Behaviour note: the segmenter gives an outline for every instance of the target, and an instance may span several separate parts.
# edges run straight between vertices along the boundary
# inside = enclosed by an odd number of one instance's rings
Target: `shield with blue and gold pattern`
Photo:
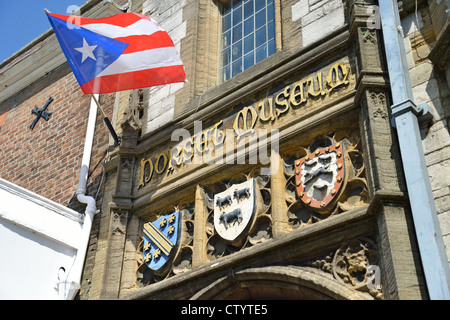
[[[157,275],[163,275],[168,270],[173,259],[174,254],[176,253],[181,232],[181,222],[182,216],[180,211],[177,211],[171,214],[159,217],[156,221],[150,222],[145,224],[143,229],[144,233],[144,240],[143,253],[144,261],[149,268]]]

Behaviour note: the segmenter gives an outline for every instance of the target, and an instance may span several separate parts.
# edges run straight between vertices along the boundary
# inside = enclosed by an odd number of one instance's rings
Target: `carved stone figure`
[[[242,222],[243,218],[241,209],[239,208],[237,208],[231,211],[232,212],[222,213],[219,217],[219,221],[223,223],[224,224],[226,229],[227,229],[230,227],[230,223],[233,222],[233,223],[237,222],[238,224]]]
[[[249,198],[250,196],[250,192],[249,188],[242,188],[244,189],[236,190],[234,191],[233,196],[233,197],[239,201],[243,198]]]
[[[216,203],[216,205],[220,207],[222,209],[227,206],[231,205],[232,200],[230,195],[227,196],[223,198],[217,198]]]

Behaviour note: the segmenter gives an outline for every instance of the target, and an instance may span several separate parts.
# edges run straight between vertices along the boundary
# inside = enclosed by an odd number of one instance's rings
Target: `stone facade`
[[[219,67],[221,8],[227,1],[135,0],[109,3],[117,9],[145,14],[156,20],[172,37],[184,64],[188,82],[121,92],[101,96],[122,140],[120,147],[110,147],[104,163],[100,146],[96,155],[104,165],[95,169],[103,173],[98,215],[92,230],[79,299],[226,299],[290,298],[298,299],[428,299],[428,294],[420,258],[395,129],[391,124],[391,94],[381,31],[368,23],[374,16],[369,9],[376,1],[342,1],[274,0],[277,52],[266,59],[225,82],[220,82]],[[449,188],[444,170],[448,170],[450,139],[448,135],[449,88],[445,65],[440,68],[426,56],[446,56],[445,44],[438,53],[434,48],[448,28],[435,8],[445,2],[419,0],[417,11],[413,1],[404,1],[401,8],[402,26],[415,103],[427,102],[433,109],[433,121],[422,129],[424,150],[444,242],[450,257]],[[160,272],[149,267],[149,260],[160,259],[160,254],[148,256],[148,225],[176,212],[181,216],[179,235],[167,254],[169,264]],[[232,212],[226,210],[226,201],[239,201],[233,198],[233,186],[255,186],[247,195],[252,201]],[[307,171],[322,162],[331,176],[322,184],[313,179],[310,193]],[[216,211],[230,219],[230,228],[245,223],[232,240],[225,239]],[[56,71],[64,73],[58,86],[42,84],[49,94],[66,83],[76,85],[66,65]],[[0,114],[0,138],[17,108]],[[219,205],[217,195],[228,195],[223,209]],[[251,213],[249,220],[239,218],[244,209]],[[100,8],[100,2],[92,1],[93,8]],[[29,98],[42,99],[46,92]],[[78,92],[73,99],[86,99]]]
[[[105,199],[101,219],[92,277],[87,278],[82,291],[82,298],[167,299],[199,299],[280,297],[285,298],[404,299],[427,299],[427,294],[420,263],[395,134],[389,118],[390,95],[379,30],[367,28],[368,8],[360,3],[333,1],[276,1],[277,53],[245,72],[223,83],[218,80],[217,55],[220,2],[144,1],[141,11],[164,24],[180,50],[189,82],[139,91],[140,102],[136,102],[136,93],[119,93],[131,97],[120,99],[118,110],[128,110],[144,103],[139,129],[129,121],[122,121],[122,130],[128,132],[127,137],[106,164],[107,175]],[[296,189],[295,160],[305,156],[312,157],[318,148],[331,146],[346,140],[346,167],[349,174],[336,202],[323,213],[315,211],[300,203]],[[223,240],[214,225],[214,195],[250,179],[257,181],[255,217],[243,239],[231,243]],[[168,272],[156,275],[146,266],[143,254],[143,225],[178,209],[183,215],[182,235]],[[251,130],[265,129],[278,138],[279,146],[265,166],[261,163],[238,162],[239,156],[228,158],[221,148],[235,145],[237,139],[245,139]],[[374,272],[379,267],[380,286],[367,286],[368,280]],[[313,286],[309,277],[322,277]],[[204,161],[195,162],[195,150]]]

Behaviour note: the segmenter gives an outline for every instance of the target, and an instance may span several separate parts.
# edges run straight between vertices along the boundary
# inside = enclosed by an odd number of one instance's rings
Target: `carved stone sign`
[[[245,182],[239,184],[235,184],[226,190],[214,196],[214,227],[221,238],[232,243],[240,240],[240,236],[251,226],[256,209],[255,182],[253,178]]]
[[[149,268],[157,275],[163,275],[167,270],[178,246],[181,230],[181,213],[178,211],[169,215],[162,216],[154,222],[149,222],[144,225],[144,240],[143,253],[144,261]]]
[[[228,130],[232,131],[233,139],[236,143],[240,141],[245,137],[253,135],[256,129],[262,129],[268,126],[277,127],[278,123],[283,116],[293,112],[293,110],[304,107],[312,100],[323,100],[350,83],[350,68],[344,62],[337,62],[330,67],[327,73],[318,72],[285,86],[282,90],[270,95],[259,101],[243,107],[234,115],[232,121],[227,121],[232,124],[232,128],[224,127],[225,119],[218,121],[210,127],[184,139],[172,148],[150,158],[141,158],[137,189],[145,187],[155,176],[170,173],[184,165],[192,164],[195,153],[201,156],[223,145],[226,139],[226,134]],[[177,139],[173,141],[181,141]]]
[[[314,211],[322,212],[326,213],[328,208],[337,198],[345,179],[345,171],[344,150],[342,141],[329,147],[316,149],[315,152],[310,155],[295,161],[295,172],[297,193],[302,203]]]

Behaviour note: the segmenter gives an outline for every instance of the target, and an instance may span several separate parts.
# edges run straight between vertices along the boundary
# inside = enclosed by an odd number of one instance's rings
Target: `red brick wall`
[[[90,104],[90,96],[83,94],[67,63],[65,63],[39,80],[0,104],[0,177],[63,205],[75,208],[79,206],[75,197],[83,152]],[[98,110],[96,129],[88,185],[88,194],[94,196],[101,178],[103,168],[102,164],[108,146],[109,134],[107,129],[103,122],[102,114]],[[36,116],[30,112],[36,106],[41,109],[50,96],[54,99],[46,110],[52,113],[49,121],[40,118],[33,131],[29,127]],[[111,119],[114,95],[105,95],[100,97],[100,101],[109,101],[103,107]]]

